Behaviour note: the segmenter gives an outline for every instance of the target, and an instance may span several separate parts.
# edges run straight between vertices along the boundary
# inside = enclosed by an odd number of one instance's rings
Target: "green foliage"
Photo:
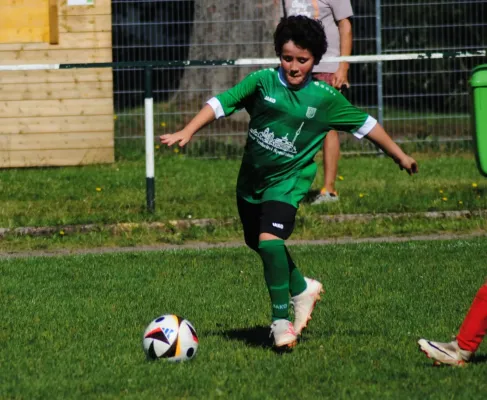
[[[291,247],[291,253],[304,273],[322,280],[326,290],[298,347],[291,354],[277,355],[269,348],[270,308],[259,259],[249,249],[187,250],[177,251],[12,259],[2,261],[0,268],[2,279],[1,302],[7,305],[3,311],[0,338],[3,344],[0,360],[2,367],[0,398],[99,399],[149,399],[162,396],[168,399],[194,399],[213,398],[254,399],[379,398],[484,399],[486,390],[487,352],[486,342],[481,346],[475,360],[466,369],[432,368],[432,362],[416,349],[419,336],[446,342],[455,334],[477,290],[483,282],[485,270],[485,238],[467,241],[413,242],[398,244],[364,244],[333,246]],[[188,363],[172,364],[163,361],[151,362],[145,360],[141,344],[141,335],[146,325],[154,318],[164,313],[178,313],[193,322],[200,337],[200,348],[195,359]]]

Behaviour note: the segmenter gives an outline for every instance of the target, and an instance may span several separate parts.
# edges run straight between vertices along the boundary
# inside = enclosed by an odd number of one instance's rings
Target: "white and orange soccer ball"
[[[153,359],[163,358],[172,361],[183,361],[191,359],[194,357],[198,348],[198,338],[195,329],[189,321],[176,315],[168,314],[159,317],[152,321],[145,330],[143,337],[143,348],[148,358]]]

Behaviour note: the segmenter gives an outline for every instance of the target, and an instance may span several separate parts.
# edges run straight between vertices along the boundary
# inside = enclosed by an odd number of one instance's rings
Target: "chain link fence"
[[[417,151],[469,149],[471,144],[469,81],[472,67],[487,61],[484,57],[456,58],[454,52],[483,50],[487,49],[487,1],[471,0],[453,1],[385,0],[353,1],[353,55],[361,55],[442,52],[447,56],[439,59],[353,63],[349,75],[351,86],[348,96],[352,103],[366,110],[381,121],[394,139]],[[235,2],[223,0],[112,0],[114,61],[193,60],[216,60],[246,58],[275,58],[271,35],[281,15],[281,0],[250,0]],[[228,66],[156,68],[154,77],[155,135],[174,132],[182,128],[210,97],[232,86],[257,67]],[[144,71],[135,69],[114,69],[116,152],[144,151]],[[241,155],[247,132],[246,125],[248,120],[245,111],[218,121],[203,129],[183,151],[190,156],[209,157],[232,157]],[[366,143],[358,142],[348,135],[342,134],[342,152],[376,152]]]

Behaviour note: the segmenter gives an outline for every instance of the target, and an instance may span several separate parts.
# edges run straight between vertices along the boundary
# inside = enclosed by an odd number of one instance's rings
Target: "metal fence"
[[[353,10],[353,55],[442,52],[452,56],[438,59],[357,63],[351,65],[349,78],[352,85],[349,95],[350,100],[382,121],[386,129],[396,141],[408,143],[416,150],[466,148],[471,144],[469,80],[472,68],[487,61],[483,57],[453,58],[454,52],[487,49],[487,1],[471,0],[454,1],[384,0],[352,0]],[[233,2],[226,0],[112,0],[114,61],[195,60],[275,57],[272,42],[272,33],[281,15],[281,0],[250,0]],[[154,71],[155,135],[170,133],[182,128],[208,98],[232,86],[257,67],[227,66],[159,68]],[[144,149],[143,69],[114,69],[117,151]],[[241,154],[246,135],[247,115],[243,112],[229,118],[217,121],[199,133],[184,152],[192,156],[217,157],[237,156]],[[344,134],[342,138],[342,149],[346,152],[366,152],[374,150],[366,144],[358,142]]]

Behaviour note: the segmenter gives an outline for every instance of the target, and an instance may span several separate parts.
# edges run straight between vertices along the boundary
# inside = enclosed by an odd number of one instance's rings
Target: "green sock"
[[[286,247],[285,248],[287,259],[289,270],[290,279],[289,280],[289,285],[290,293],[293,297],[302,293],[306,289],[307,285],[305,280],[293,261]]]
[[[279,239],[273,240],[260,241],[258,249],[259,254],[262,259],[264,267],[264,275],[271,299],[272,307],[272,319],[289,319],[289,269],[286,252],[284,244],[284,240]]]

